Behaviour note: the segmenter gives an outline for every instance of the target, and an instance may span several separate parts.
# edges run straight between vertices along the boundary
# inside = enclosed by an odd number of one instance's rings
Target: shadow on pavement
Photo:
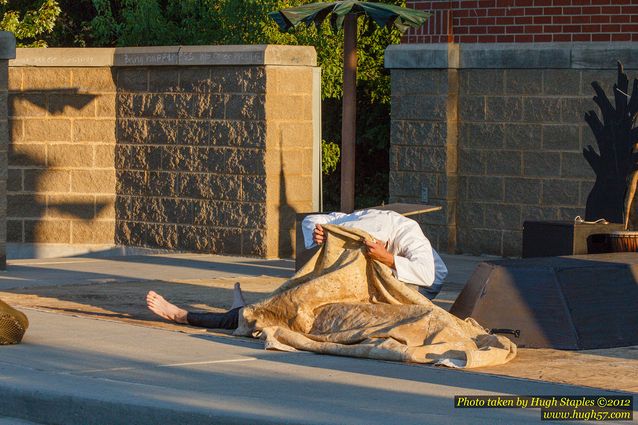
[[[248,277],[263,276],[277,278],[290,277],[294,271],[294,264],[288,260],[258,260],[212,256],[199,259],[190,256],[183,258],[172,256],[136,256],[134,257],[100,258],[66,258],[39,260],[15,260],[9,262],[7,270],[0,274],[0,289],[6,289],[33,286],[43,286],[76,283],[92,283],[122,281],[162,280],[169,281],[222,278],[235,276]]]
[[[78,414],[78,409],[66,404],[71,402],[77,405],[87,399],[99,398],[99,404],[83,410],[83,414],[108,418],[113,414],[109,409],[120,411],[124,408],[132,422],[136,414],[146,415],[146,420],[158,420],[162,423],[200,415],[221,416],[243,420],[291,423],[488,423],[497,414],[501,423],[536,423],[541,417],[538,409],[454,409],[449,386],[455,394],[497,393],[518,394],[521,390],[521,382],[478,375],[470,377],[466,374],[432,368],[420,368],[366,360],[309,354],[270,352],[243,349],[240,353],[229,353],[234,359],[244,355],[247,361],[222,363],[206,362],[199,347],[197,356],[172,357],[149,351],[147,360],[141,360],[144,348],[136,356],[107,354],[81,349],[63,349],[27,343],[16,347],[16,357],[29,358],[29,366],[39,374],[38,391],[29,391],[30,397],[46,396],[54,392],[62,395],[56,404],[58,414],[64,415],[66,409]],[[525,383],[525,389],[535,394],[555,394],[557,389],[566,394],[585,394],[588,390],[542,383]],[[13,378],[11,386],[31,388],[35,384],[25,376],[23,383]],[[215,342],[225,343],[224,338],[216,338]],[[151,343],[146,350],[158,348]],[[0,363],[16,361],[10,358]],[[446,387],[446,392],[438,390]]]

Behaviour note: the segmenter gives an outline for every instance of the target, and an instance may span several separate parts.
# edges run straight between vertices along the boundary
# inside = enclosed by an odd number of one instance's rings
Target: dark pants
[[[427,287],[410,284],[405,284],[408,286],[417,291],[424,296],[430,300],[432,300],[438,295],[441,290],[442,286],[442,284],[434,285]]]
[[[197,313],[189,312],[187,315],[188,324],[194,326],[215,329],[228,329],[235,330],[238,326],[238,319],[240,307],[221,313]],[[418,287],[415,285],[410,285],[431,300],[437,296],[441,289],[441,285],[437,285],[432,287]]]
[[[215,329],[230,329],[235,330],[238,326],[238,319],[240,307],[221,313],[197,313],[189,312],[187,315],[188,324],[194,326]]]
[[[433,285],[429,287],[419,287],[419,292],[426,297],[431,300],[432,300],[438,295],[441,290],[442,286],[441,284],[437,285]]]

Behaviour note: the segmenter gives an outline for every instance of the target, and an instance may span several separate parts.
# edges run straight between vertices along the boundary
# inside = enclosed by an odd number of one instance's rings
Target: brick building
[[[441,212],[423,216],[420,220],[426,233],[441,251],[519,256],[521,252],[522,225],[525,220],[571,220],[577,215],[584,215],[584,206],[594,180],[594,173],[583,158],[582,149],[589,145],[596,146],[594,138],[583,117],[586,111],[598,109],[592,100],[591,81],[598,80],[611,98],[616,75],[616,60],[622,61],[630,79],[636,78],[638,66],[638,48],[630,42],[638,39],[638,0],[482,0],[432,1],[412,0],[407,5],[434,12],[427,25],[407,34],[402,45],[387,48],[385,61],[392,74],[392,122],[390,168],[390,201],[427,202],[444,206]]]
[[[406,43],[444,43],[448,42],[465,43],[592,42],[638,41],[638,1],[633,0],[442,0],[414,0],[406,2],[415,9],[431,11],[433,15],[425,26],[406,35]]]

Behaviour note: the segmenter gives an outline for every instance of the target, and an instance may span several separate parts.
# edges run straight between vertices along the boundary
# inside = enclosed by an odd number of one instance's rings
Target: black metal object
[[[537,257],[592,254],[610,252],[609,241],[604,234],[614,231],[623,230],[623,225],[618,223],[596,224],[575,223],[574,221],[525,221],[523,225],[522,258]]]
[[[584,116],[596,139],[598,152],[589,146],[583,150],[583,155],[596,174],[595,183],[588,197],[586,205],[586,220],[591,221],[603,218],[611,222],[624,223],[629,210],[635,187],[632,176],[638,169],[638,153],[633,152],[638,136],[638,128],[634,128],[635,117],[638,112],[638,80],[634,79],[631,96],[628,92],[629,81],[623,70],[622,64],[618,61],[617,82],[614,86],[614,106],[597,81],[591,83],[597,95],[592,98],[601,110],[602,122],[594,111],[588,111]],[[628,187],[631,183],[630,196],[626,197]]]
[[[515,337],[516,338],[520,338],[520,331],[519,329],[513,330],[515,329],[504,329],[494,328],[489,330],[489,334],[509,334]]]
[[[505,332],[505,335],[521,347],[569,349],[589,349],[638,345],[638,284],[635,277],[638,273],[638,253],[616,253],[606,254],[491,261],[480,263],[449,311],[462,319],[472,317],[480,324],[496,333],[511,330],[520,334]]]

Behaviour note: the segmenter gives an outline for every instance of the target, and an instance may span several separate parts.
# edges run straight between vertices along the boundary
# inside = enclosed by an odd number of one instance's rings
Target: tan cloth
[[[21,312],[12,308],[12,307],[0,300],[0,345],[18,344],[21,341],[29,324],[27,317]]]
[[[239,326],[234,334],[258,336],[265,340],[266,348],[292,351],[296,349],[328,354],[418,363],[435,363],[449,366],[470,368],[503,364],[516,356],[516,346],[508,338],[489,334],[472,319],[462,320],[448,313],[414,290],[395,278],[388,267],[365,257],[362,241],[371,237],[361,230],[330,225],[324,225],[327,235],[326,242],[310,261],[268,298],[258,303],[245,307],[239,317]]]

